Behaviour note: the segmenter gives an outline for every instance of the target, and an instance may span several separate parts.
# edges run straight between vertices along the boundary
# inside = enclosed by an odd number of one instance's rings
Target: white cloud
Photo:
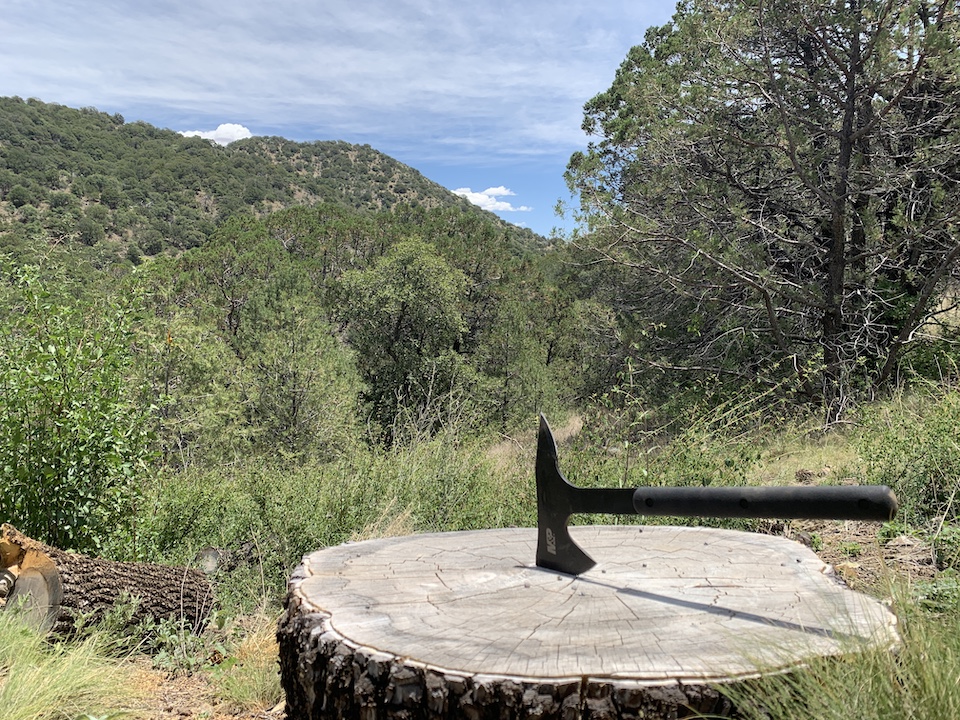
[[[243,125],[232,123],[220,124],[214,131],[201,131],[197,130],[183,131],[179,134],[186,136],[196,136],[210,140],[220,145],[226,145],[237,140],[253,137],[251,131]]]
[[[533,208],[526,206],[513,206],[509,201],[499,200],[500,197],[515,196],[514,192],[503,186],[489,188],[481,192],[475,192],[468,188],[459,188],[451,192],[464,198],[485,210],[493,212],[529,212]]]
[[[583,148],[588,140],[581,128],[584,102],[608,88],[631,46],[642,41],[647,27],[669,20],[677,0],[612,0],[598,4],[573,0],[526,0],[512,3],[444,2],[440,0],[323,0],[286,0],[280,4],[253,0],[235,0],[227,6],[217,0],[99,0],[0,0],[0,94],[36,98],[73,107],[92,107],[165,128],[200,128],[190,132],[223,144],[246,136],[212,131],[224,118],[247,122],[261,135],[275,135],[301,141],[337,140],[370,145],[448,186],[508,177],[528,205],[505,193],[460,191],[478,205],[526,219],[538,232],[549,234],[556,200],[568,192],[561,175],[572,152]]]
[[[479,161],[568,155],[586,143],[581,127],[583,103],[609,86],[629,47],[642,40],[646,26],[669,19],[677,0],[626,0],[589,4],[571,0],[526,0],[521,3],[444,3],[437,0],[371,0],[365,4],[341,0],[286,0],[278,13],[276,3],[235,0],[226,14],[217,0],[103,0],[97,3],[56,0],[5,0],[0,18],[0,84],[5,95],[14,94],[77,107],[90,106],[168,127],[209,128],[212,117],[243,117],[265,133],[300,139],[337,139],[369,143],[382,150],[409,149],[407,157]]]

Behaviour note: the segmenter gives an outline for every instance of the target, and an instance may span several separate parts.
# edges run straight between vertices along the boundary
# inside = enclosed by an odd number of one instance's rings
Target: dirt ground
[[[875,523],[848,521],[792,521],[787,524],[773,523],[767,532],[796,540],[813,549],[833,570],[837,577],[854,590],[881,597],[893,579],[911,582],[930,579],[936,575],[935,555],[932,547],[916,538],[904,535],[884,541],[880,536],[880,527]]]
[[[933,547],[918,538],[905,535],[884,537],[882,525],[874,522],[842,521],[793,520],[788,522],[771,522],[765,531],[795,540],[811,548],[830,566],[838,577],[854,590],[881,597],[889,590],[892,581],[911,583],[933,578],[937,574],[936,555]],[[831,474],[827,471],[814,472],[800,468],[795,473],[796,484],[813,485],[826,482]],[[853,481],[840,478],[841,485]]]
[[[128,710],[132,716],[142,720],[281,720],[285,717],[283,701],[271,708],[260,710],[239,710],[218,700],[215,690],[202,673],[189,675],[172,675],[155,670],[151,667],[149,659],[145,658],[136,661],[135,679],[140,700]]]

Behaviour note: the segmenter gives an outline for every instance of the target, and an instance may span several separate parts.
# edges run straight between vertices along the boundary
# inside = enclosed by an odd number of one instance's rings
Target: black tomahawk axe
[[[897,500],[888,486],[756,487],[704,487],[581,488],[571,485],[559,470],[556,444],[546,419],[541,414],[536,459],[536,472],[538,515],[538,539],[536,562],[537,566],[577,576],[596,564],[571,538],[567,525],[570,515],[579,513],[735,518],[817,519],[890,521],[897,511]]]

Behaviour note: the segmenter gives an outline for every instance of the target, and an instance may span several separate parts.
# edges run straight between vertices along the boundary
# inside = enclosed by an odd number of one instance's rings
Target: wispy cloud
[[[247,138],[252,137],[251,131],[246,127],[242,125],[233,123],[225,123],[218,126],[215,130],[209,131],[192,130],[188,131],[180,131],[183,136],[196,136],[210,140],[220,145],[227,145],[234,141]]]
[[[278,5],[257,0],[234,0],[226,14],[219,0],[103,0],[95,4],[46,0],[12,0],[0,18],[0,92],[77,105],[94,105],[111,111],[161,105],[180,126],[197,127],[219,114],[268,132],[307,139],[386,140],[389,146],[410,145],[426,152],[441,145],[473,157],[566,153],[584,143],[580,125],[582,103],[609,85],[629,46],[641,41],[650,19],[660,20],[671,0],[639,3],[621,0],[587,6],[580,0],[531,0],[508,4],[449,3],[438,0],[372,0],[368,2],[285,0]]]
[[[300,141],[339,140],[369,145],[419,169],[448,170],[446,184],[479,187],[502,180],[521,194],[528,204],[515,208],[508,194],[462,188],[475,203],[498,212],[531,211],[523,216],[543,231],[552,221],[552,208],[563,191],[562,170],[571,154],[587,144],[581,128],[583,103],[608,87],[630,47],[642,41],[648,26],[668,21],[678,0],[606,0],[600,3],[560,0],[484,3],[441,0],[279,0],[232,0],[228,7],[218,0],[0,0],[0,93],[79,107],[91,106],[173,130],[192,129],[221,143],[236,137],[210,130],[227,119],[260,135],[277,135]]]
[[[457,188],[453,193],[465,198],[482,209],[494,212],[531,212],[533,208],[525,206],[514,206],[508,201],[497,199],[508,196],[513,196],[517,194],[503,186],[489,188],[476,193],[469,188]]]

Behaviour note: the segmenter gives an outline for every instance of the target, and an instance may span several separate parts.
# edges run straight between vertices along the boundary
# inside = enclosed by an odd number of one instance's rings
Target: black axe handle
[[[732,518],[830,519],[836,520],[890,521],[897,511],[897,502],[890,488],[883,486],[826,486],[814,487],[792,486],[788,487],[640,487],[633,492],[633,503],[636,514]]]
[[[693,517],[863,520],[868,521],[890,521],[897,513],[897,501],[892,491],[887,486],[690,487],[582,488],[570,484],[559,470],[555,443],[545,418],[541,416],[536,468],[538,511],[538,534],[537,565],[571,574],[584,572],[594,565],[594,561],[575,544],[566,527],[571,514],[628,514]]]

